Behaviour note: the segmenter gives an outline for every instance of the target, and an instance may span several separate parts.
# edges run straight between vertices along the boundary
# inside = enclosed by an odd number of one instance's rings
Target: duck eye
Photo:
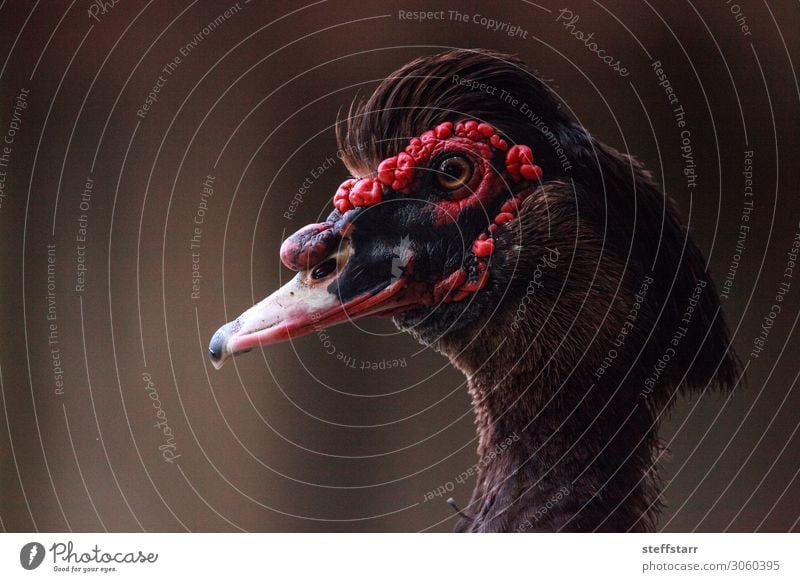
[[[441,189],[447,191],[453,191],[467,184],[472,176],[473,168],[469,160],[461,156],[453,156],[445,159],[439,164],[436,170],[436,181]]]
[[[315,267],[311,272],[311,278],[317,280],[321,279],[325,277],[331,273],[336,267],[337,263],[335,259],[331,258],[321,263]]]

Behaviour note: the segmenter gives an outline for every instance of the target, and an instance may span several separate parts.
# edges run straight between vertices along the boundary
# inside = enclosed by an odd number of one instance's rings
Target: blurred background
[[[800,472],[797,317],[800,312],[800,279],[792,280],[759,358],[749,355],[781,284],[800,220],[798,145],[798,4],[791,2],[587,2],[315,2],[81,2],[0,2],[0,310],[4,332],[0,336],[0,524],[5,531],[450,531],[454,522],[447,495],[466,505],[474,483],[455,479],[477,461],[473,418],[463,378],[445,360],[382,320],[343,325],[252,353],[215,372],[208,362],[206,344],[214,331],[290,277],[277,258],[284,237],[329,212],[331,196],[347,173],[337,160],[333,124],[357,94],[368,95],[384,76],[415,57],[453,47],[490,48],[517,54],[549,80],[570,113],[601,140],[643,159],[681,210],[719,285],[736,265],[724,307],[736,347],[748,367],[748,383],[729,398],[713,395],[680,402],[660,432],[671,453],[662,466],[667,506],[659,527],[668,531],[784,531],[798,529]],[[659,60],[685,110],[695,158],[698,188],[687,192],[680,133],[654,65]],[[602,61],[574,31],[586,33],[626,69],[624,76]],[[422,22],[401,15],[401,11],[443,11],[441,19]],[[745,200],[753,201],[746,241],[739,240]],[[745,197],[747,157],[752,161],[752,197]],[[580,18],[565,28],[564,8]],[[425,500],[442,487],[449,493]]]

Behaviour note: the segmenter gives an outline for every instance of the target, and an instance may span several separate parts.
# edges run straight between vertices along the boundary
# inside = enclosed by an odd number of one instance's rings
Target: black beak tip
[[[225,342],[225,338],[224,334],[219,331],[217,331],[212,338],[209,345],[209,355],[212,361],[217,362],[222,358],[223,354],[223,350]]]

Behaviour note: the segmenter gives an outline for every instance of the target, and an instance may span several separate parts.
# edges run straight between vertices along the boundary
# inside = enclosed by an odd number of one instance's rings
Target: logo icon
[[[45,557],[45,549],[42,544],[35,542],[30,542],[23,546],[20,552],[20,562],[23,568],[27,570],[32,570],[41,565]]]

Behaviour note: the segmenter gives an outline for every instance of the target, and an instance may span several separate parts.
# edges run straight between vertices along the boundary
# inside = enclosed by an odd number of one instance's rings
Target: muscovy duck
[[[216,368],[233,355],[349,320],[369,316],[392,317],[397,327],[444,354],[467,376],[479,437],[480,470],[471,500],[460,513],[456,531],[652,531],[662,506],[656,467],[661,451],[657,435],[660,421],[679,395],[711,388],[730,389],[740,380],[740,369],[703,256],[680,221],[676,209],[639,162],[599,141],[565,115],[551,89],[518,58],[492,51],[458,49],[416,59],[387,77],[367,100],[355,104],[337,126],[337,138],[351,177],[343,182],[333,197],[334,210],[324,222],[304,227],[284,241],[279,254],[284,265],[298,273],[291,281],[214,333],[209,349]]]

